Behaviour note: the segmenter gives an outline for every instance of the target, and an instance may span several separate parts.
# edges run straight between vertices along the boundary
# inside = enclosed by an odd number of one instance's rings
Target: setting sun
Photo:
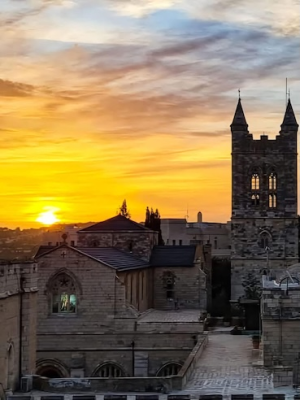
[[[38,216],[37,221],[45,225],[51,225],[59,221],[55,214],[55,211],[53,210],[50,210],[43,212]]]

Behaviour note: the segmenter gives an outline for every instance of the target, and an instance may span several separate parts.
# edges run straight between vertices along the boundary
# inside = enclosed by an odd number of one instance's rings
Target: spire
[[[238,130],[248,130],[248,126],[244,113],[241,102],[241,98],[239,97],[238,103],[236,109],[232,124],[231,125],[231,129]]]
[[[282,128],[285,127],[298,127],[298,125],[293,109],[290,99],[288,99],[288,101],[285,114],[284,117],[283,122],[281,126]]]

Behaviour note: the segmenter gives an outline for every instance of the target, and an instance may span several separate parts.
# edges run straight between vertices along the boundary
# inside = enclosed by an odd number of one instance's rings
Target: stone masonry
[[[232,135],[232,229],[231,233],[232,247],[231,257],[232,279],[232,299],[236,300],[243,294],[242,281],[246,272],[252,272],[260,277],[264,271],[273,275],[277,275],[288,266],[294,264],[298,259],[298,230],[297,207],[297,137],[298,125],[290,101],[288,103],[279,135],[273,140],[268,139],[268,136],[261,136],[260,140],[254,140],[251,133],[250,135],[240,98],[231,127]]]
[[[16,263],[12,263],[8,264],[4,263],[0,264],[0,369],[0,382],[4,390],[14,390],[19,384],[20,375],[31,374],[35,372],[36,342],[36,311],[37,289],[37,264],[28,262],[20,264]],[[22,329],[19,325],[22,324]]]

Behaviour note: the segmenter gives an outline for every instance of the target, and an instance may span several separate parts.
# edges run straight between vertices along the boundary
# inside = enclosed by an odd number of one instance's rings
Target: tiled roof
[[[142,225],[123,216],[119,215],[116,216],[88,227],[78,231],[78,233],[85,232],[91,232],[112,231],[142,231],[149,230],[149,229]]]
[[[153,266],[160,267],[158,266],[166,267],[177,266],[192,267],[194,264],[196,250],[196,246],[191,245],[183,246],[155,246],[152,252],[150,263]]]
[[[95,247],[91,248],[76,248],[65,245],[58,246],[40,246],[40,247],[35,257],[38,258],[50,253],[56,249],[65,247],[70,248],[82,254],[119,271],[126,270],[145,268],[150,266],[148,262],[141,259],[131,254],[121,250],[114,248],[110,247],[106,248],[99,248]]]
[[[118,270],[135,269],[141,268],[150,266],[148,262],[141,259],[130,254],[115,248],[107,247],[109,248],[99,248],[95,247],[93,248],[75,248],[79,251],[84,254],[95,259],[100,262],[102,262],[111,267]]]
[[[58,246],[53,246],[44,245],[40,246],[36,254],[35,253],[35,258],[37,258],[46,253],[57,247]]]

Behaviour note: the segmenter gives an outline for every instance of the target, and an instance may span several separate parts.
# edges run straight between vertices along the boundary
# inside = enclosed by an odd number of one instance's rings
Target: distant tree
[[[261,287],[259,279],[251,272],[248,272],[246,276],[244,278],[242,282],[242,285],[244,289],[245,294],[242,298],[253,300],[259,300],[261,296]]]
[[[122,204],[120,208],[119,209],[119,215],[121,215],[129,219],[131,218],[131,215],[127,207],[126,199],[124,199]]]
[[[154,212],[152,207],[150,211],[148,206],[146,209],[145,226],[146,227],[154,231],[158,231],[158,245],[164,245],[164,242],[162,237],[161,228],[161,218],[158,209]]]

